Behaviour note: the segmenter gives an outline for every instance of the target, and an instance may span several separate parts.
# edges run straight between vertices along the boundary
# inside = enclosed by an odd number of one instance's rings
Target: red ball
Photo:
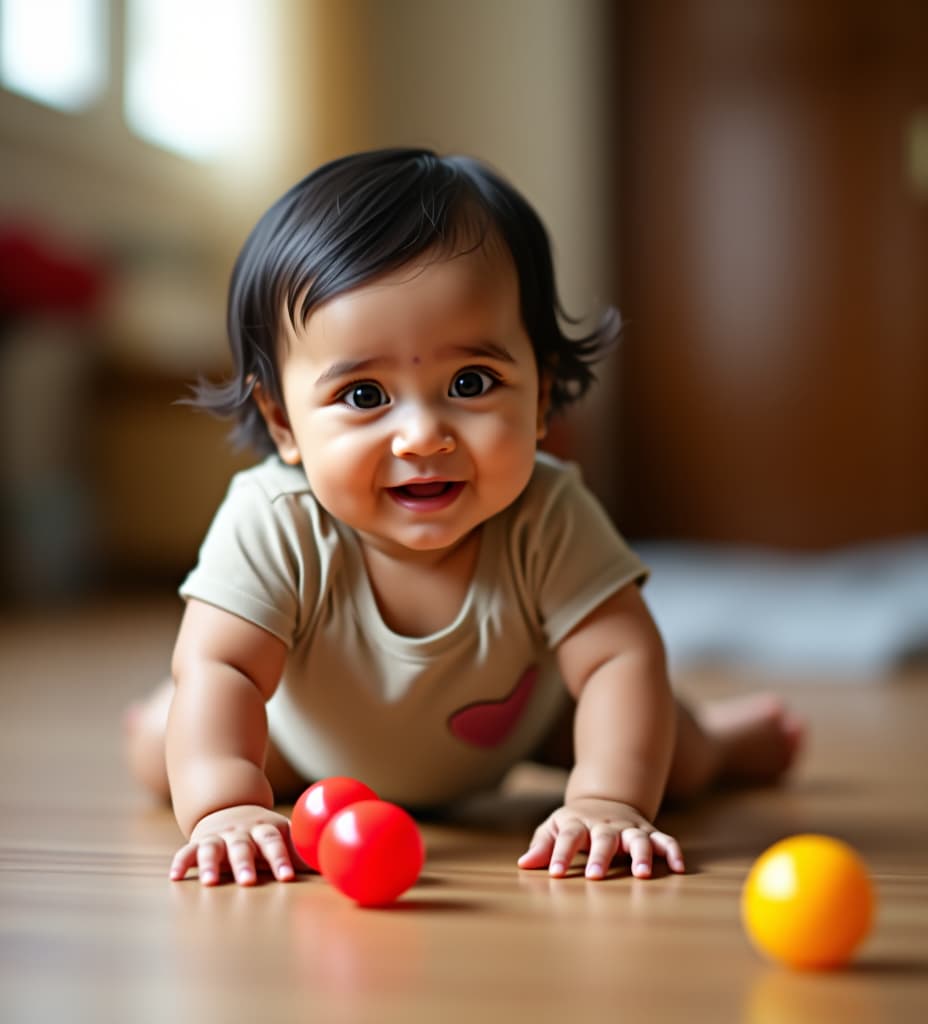
[[[319,781],[307,788],[295,802],[291,818],[291,837],[295,848],[306,865],[319,872],[318,847],[320,837],[326,825],[335,814],[352,803],[377,799],[376,793],[360,781],[346,777],[335,776]]]
[[[334,815],[324,830],[319,842],[318,855],[323,876],[343,893],[363,906],[377,906],[393,902],[418,879],[425,859],[425,848],[420,832],[413,818],[400,807],[385,801],[368,800],[353,804]]]

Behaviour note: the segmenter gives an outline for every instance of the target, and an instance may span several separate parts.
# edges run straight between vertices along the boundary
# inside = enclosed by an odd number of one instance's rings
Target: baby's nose
[[[392,447],[393,455],[398,458],[444,454],[454,450],[455,442],[453,434],[448,427],[435,412],[425,406],[417,406],[408,411],[402,419],[399,427],[393,436]]]

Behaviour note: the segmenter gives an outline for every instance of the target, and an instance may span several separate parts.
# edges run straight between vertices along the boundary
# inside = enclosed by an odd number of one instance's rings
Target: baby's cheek
[[[537,446],[533,424],[527,425],[522,419],[502,421],[497,428],[489,431],[485,441],[484,450],[488,461],[495,465],[499,474],[513,481],[517,485],[526,483],[533,469]]]
[[[360,510],[370,498],[372,481],[376,478],[376,468],[368,464],[347,446],[334,445],[321,452],[312,453],[304,461],[304,467],[311,490],[318,501],[328,511],[341,519],[354,510]]]
[[[533,452],[535,446],[537,421],[534,414],[523,408],[516,408],[493,417],[489,417],[480,425],[481,443],[491,451],[504,452],[510,457],[525,457],[527,453]]]

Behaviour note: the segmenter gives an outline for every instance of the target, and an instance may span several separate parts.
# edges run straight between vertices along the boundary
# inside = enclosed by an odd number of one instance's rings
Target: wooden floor
[[[120,760],[120,710],[164,672],[179,611],[174,602],[135,600],[53,616],[6,618],[0,633],[0,1021],[110,1022],[362,1021],[383,1022],[600,1021],[891,1022],[928,1021],[928,671],[891,680],[792,682],[780,685],[811,725],[810,748],[790,784],[780,790],[720,795],[662,820],[686,845],[690,874],[638,882],[621,872],[600,884],[519,871],[513,864],[550,796],[527,789],[473,806],[456,823],[424,824],[428,858],[421,882],[392,910],[359,910],[317,877],[243,891],[231,885],[204,891],[196,881],[170,884],[166,868],[179,836],[169,811],[151,804],[125,779]],[[796,974],[763,961],[748,944],[738,919],[739,891],[753,857],[783,835],[806,831],[835,834],[852,842],[867,859],[879,888],[878,925],[851,969],[829,974]],[[698,696],[743,690],[748,682],[708,674],[681,680],[683,691]]]

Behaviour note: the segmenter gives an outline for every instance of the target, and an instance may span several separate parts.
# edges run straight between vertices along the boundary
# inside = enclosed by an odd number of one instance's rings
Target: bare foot
[[[716,702],[699,711],[697,719],[710,740],[714,741],[720,754],[715,780],[724,783],[765,784],[777,781],[793,763],[803,739],[804,725],[779,697],[768,694],[758,694]]]
[[[173,695],[173,683],[169,680],[159,685],[146,700],[130,705],[124,716],[124,736],[125,754],[130,772],[136,780],[158,798],[167,799],[169,795],[168,779],[165,761],[165,735],[168,715]]]
[[[693,713],[679,704],[677,745],[666,793],[671,799],[689,799],[715,784],[765,785],[776,781],[792,766],[804,736],[804,724],[776,695],[754,694],[747,696],[720,700]]]

